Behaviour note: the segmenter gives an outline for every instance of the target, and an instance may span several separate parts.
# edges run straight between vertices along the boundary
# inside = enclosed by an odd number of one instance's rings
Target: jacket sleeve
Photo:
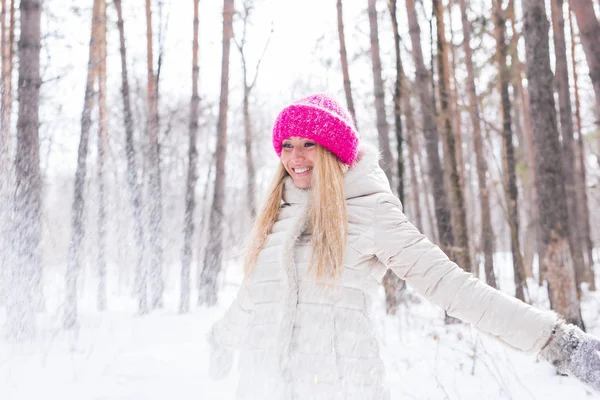
[[[207,338],[210,344],[219,348],[238,349],[242,342],[252,316],[253,303],[249,294],[249,286],[244,279],[233,303],[229,307],[223,317],[213,325],[208,334]]]
[[[385,195],[378,200],[374,217],[375,253],[377,258],[428,300],[444,308],[449,315],[472,324],[478,329],[517,349],[530,353],[537,353],[548,340],[557,321],[557,315],[551,311],[542,311],[489,286],[471,274],[464,271],[451,261],[441,249],[432,243],[411,224],[403,213],[400,201],[392,195]]]

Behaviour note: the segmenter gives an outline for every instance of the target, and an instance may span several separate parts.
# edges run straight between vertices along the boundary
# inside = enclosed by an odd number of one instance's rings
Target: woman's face
[[[305,189],[310,187],[312,174],[317,152],[317,143],[308,139],[297,137],[291,137],[286,139],[282,143],[282,150],[280,159],[287,172],[292,178],[295,185],[299,188]]]

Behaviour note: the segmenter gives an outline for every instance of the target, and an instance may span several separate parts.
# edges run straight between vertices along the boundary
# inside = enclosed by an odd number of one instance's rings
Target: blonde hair
[[[316,161],[313,170],[311,188],[310,228],[312,236],[312,252],[309,271],[316,270],[316,279],[338,278],[341,274],[344,259],[345,247],[348,231],[348,221],[343,178],[348,169],[334,154],[317,144]],[[277,219],[281,206],[284,182],[288,174],[281,162],[269,190],[269,194],[265,204],[257,216],[252,230],[251,241],[248,247],[244,267],[244,273],[246,277],[250,274],[254,267],[258,257]]]

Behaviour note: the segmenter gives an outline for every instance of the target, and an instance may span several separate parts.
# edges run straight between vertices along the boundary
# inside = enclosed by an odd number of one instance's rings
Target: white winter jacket
[[[399,200],[392,195],[388,181],[378,164],[378,151],[362,145],[360,161],[347,172],[344,179],[349,225],[343,272],[339,279],[328,284],[318,283],[307,271],[311,254],[310,235],[307,231],[309,192],[295,187],[290,177],[286,180],[281,211],[253,272],[243,283],[236,299],[222,320],[213,327],[210,340],[218,346],[241,349],[238,365],[240,376],[238,399],[357,399],[364,400],[389,398],[384,383],[384,368],[370,318],[370,307],[385,272],[389,268],[430,301],[444,308],[448,314],[469,323],[516,349],[533,353],[539,351],[549,338],[557,317],[553,312],[543,312],[490,287],[449,260],[445,253],[420,233],[405,217]]]

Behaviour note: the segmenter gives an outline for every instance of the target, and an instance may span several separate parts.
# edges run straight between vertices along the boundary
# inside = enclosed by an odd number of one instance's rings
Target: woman
[[[390,397],[384,385],[384,369],[369,314],[372,300],[388,267],[429,300],[445,309],[448,314],[469,323],[514,348],[531,353],[541,352],[542,357],[556,365],[560,372],[575,376],[600,390],[600,342],[556,317],[556,313],[541,311],[488,286],[450,261],[446,255],[407,221],[399,201],[392,193],[385,175],[379,166],[377,150],[359,142],[350,114],[331,97],[317,94],[302,99],[284,108],[278,116],[273,129],[273,145],[281,161],[267,201],[256,221],[245,264],[245,278],[236,299],[222,320],[215,324],[208,337],[211,348],[211,375],[218,380],[231,368],[231,349],[242,348],[239,363],[240,379],[238,399],[386,399]]]

